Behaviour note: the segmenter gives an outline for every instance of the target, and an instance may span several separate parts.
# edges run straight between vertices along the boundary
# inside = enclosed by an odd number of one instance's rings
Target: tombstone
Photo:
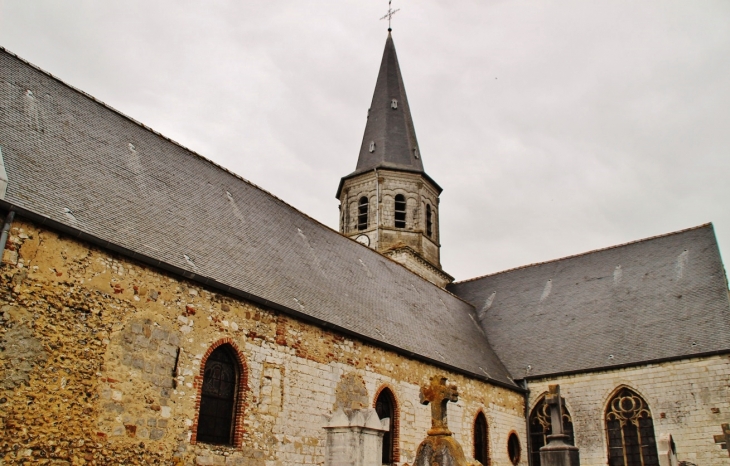
[[[341,409],[337,409],[328,419],[324,427],[326,431],[325,466],[382,466],[382,447],[383,435],[389,428],[390,419],[379,420],[376,410],[372,409],[352,410],[347,414]]]
[[[415,460],[412,466],[473,466],[481,463],[467,461],[461,446],[454,438],[447,424],[447,402],[458,402],[458,392],[455,385],[447,385],[445,376],[435,376],[430,379],[430,384],[420,389],[420,402],[425,405],[431,404],[431,429],[427,432],[427,436],[418,447]]]
[[[552,431],[551,435],[547,436],[548,444],[540,448],[540,460],[541,466],[579,466],[579,449],[567,443],[570,437],[564,433],[562,420],[563,416],[563,400],[560,394],[560,389],[559,385],[550,385],[546,402],[549,406],[551,418],[551,427]]]
[[[679,463],[676,454],[676,447],[671,434],[665,433],[661,433],[658,438],[657,446],[658,450],[658,454],[659,466],[678,466]]]

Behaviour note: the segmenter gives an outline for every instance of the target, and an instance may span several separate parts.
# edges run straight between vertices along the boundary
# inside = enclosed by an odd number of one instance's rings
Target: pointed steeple
[[[366,126],[355,173],[360,173],[377,168],[389,168],[420,173],[424,171],[412,118],[392,36],[389,31],[386,43]]]
[[[389,31],[355,171],[340,179],[336,196],[340,201],[340,229],[341,233],[399,262],[424,278],[441,287],[452,282],[453,278],[442,270],[440,262],[439,197],[442,190],[425,172],[392,36]]]

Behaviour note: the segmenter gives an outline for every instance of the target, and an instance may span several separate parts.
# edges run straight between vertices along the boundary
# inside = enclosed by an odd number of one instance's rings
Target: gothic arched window
[[[406,200],[403,194],[399,194],[395,196],[395,228],[406,228]]]
[[[389,388],[385,387],[379,393],[375,402],[375,409],[380,419],[390,418],[389,430],[384,433],[382,449],[382,465],[391,465],[396,461],[395,456],[395,436],[396,420],[395,399],[393,394]]]
[[[200,405],[197,422],[196,441],[200,442],[223,445],[233,445],[236,419],[238,387],[240,375],[238,362],[233,349],[226,343],[214,349],[205,363],[203,375]]]
[[[540,466],[540,458],[539,449],[547,443],[547,436],[552,434],[551,416],[549,406],[546,402],[545,397],[542,397],[530,414],[529,425],[530,444],[532,461],[532,466]],[[569,436],[567,443],[574,446],[574,434],[572,420],[567,408],[563,405],[563,432]]]
[[[427,236],[431,237],[432,235],[433,229],[432,212],[430,204],[426,204],[426,230]]]
[[[368,223],[368,197],[364,196],[360,198],[358,206],[358,219],[357,230],[363,230],[367,229]]]
[[[652,417],[648,405],[638,394],[627,388],[622,388],[613,397],[608,404],[606,415],[606,428],[608,440],[608,466],[655,466],[659,464]]]
[[[474,428],[474,458],[484,466],[488,466],[488,437],[487,422],[484,413],[480,411],[475,419]]]

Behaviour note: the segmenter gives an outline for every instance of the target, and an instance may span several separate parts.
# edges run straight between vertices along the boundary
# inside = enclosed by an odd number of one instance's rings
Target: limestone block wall
[[[449,422],[467,452],[471,452],[472,422],[479,408],[487,414],[494,465],[506,465],[506,437],[513,429],[524,439],[523,394],[437,368],[189,282],[23,221],[15,220],[0,274],[0,456],[6,464],[53,461],[68,464],[240,464],[265,466],[324,464],[325,416],[338,407],[372,408],[377,393],[385,384],[396,396],[398,465],[410,462],[430,423],[430,408],[419,404],[419,388],[430,376],[441,372],[460,388],[461,400],[450,408]],[[240,414],[235,447],[214,446],[194,441],[202,366],[214,346],[221,343],[232,344],[241,362]]]
[[[529,381],[531,409],[548,389],[548,385],[558,383],[573,421],[576,444],[580,449],[581,465],[605,465],[607,461],[607,443],[605,431],[605,413],[608,401],[619,387],[629,387],[643,397],[651,411],[656,437],[665,432],[673,435],[679,461],[686,461],[703,466],[728,464],[728,453],[713,442],[713,435],[721,433],[720,424],[730,422],[730,355],[720,355],[608,371]]]

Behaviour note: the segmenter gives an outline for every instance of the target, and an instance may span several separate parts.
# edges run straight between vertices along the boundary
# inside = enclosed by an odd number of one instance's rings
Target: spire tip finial
[[[391,24],[392,16],[400,10],[400,9],[393,10],[392,7],[392,0],[389,0],[389,8],[388,13],[381,18],[380,17],[381,20],[388,19],[388,26],[389,24],[388,31],[390,32],[392,31]]]

